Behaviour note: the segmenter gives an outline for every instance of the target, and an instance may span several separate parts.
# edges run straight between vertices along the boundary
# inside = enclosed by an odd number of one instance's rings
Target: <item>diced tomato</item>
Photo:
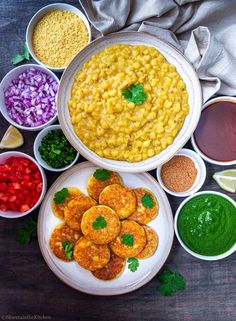
[[[36,164],[30,160],[23,157],[11,157],[6,160],[5,164],[0,164],[0,210],[5,211],[10,210],[14,211],[23,212],[27,211],[34,206],[37,202],[41,194],[42,190],[42,177],[40,172]]]

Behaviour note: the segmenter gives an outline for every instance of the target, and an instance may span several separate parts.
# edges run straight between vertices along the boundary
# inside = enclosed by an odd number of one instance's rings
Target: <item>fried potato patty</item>
[[[65,202],[64,203],[56,204],[54,200],[53,200],[52,204],[52,208],[54,215],[63,220],[64,220],[64,212],[65,208],[69,201],[82,194],[82,193],[78,188],[70,187],[68,189],[69,195],[65,200]]]
[[[158,211],[158,204],[156,199],[153,193],[147,189],[143,188],[137,188],[133,190],[136,196],[137,202],[137,206],[135,211],[130,215],[128,219],[133,220],[140,224],[146,224],[150,222],[157,215]],[[142,198],[146,196],[144,195],[149,195],[153,202],[153,204],[152,208],[149,208],[144,206],[145,202],[142,201]]]
[[[121,226],[118,215],[115,212],[115,211],[108,207],[103,205],[99,205],[91,208],[87,210],[84,214],[82,218],[81,226],[82,232],[87,238],[97,244],[107,244],[114,240],[118,234],[120,230]],[[102,223],[98,224],[100,223],[102,219]]]
[[[118,256],[111,251],[110,261],[101,269],[96,270],[91,273],[97,278],[105,281],[107,280],[111,280],[116,278],[120,275],[124,268],[126,260],[125,259]]]
[[[64,210],[64,218],[67,225],[76,230],[81,230],[81,222],[83,214],[90,208],[96,205],[97,203],[96,201],[88,196],[81,194],[68,202]]]
[[[90,177],[87,183],[87,189],[88,193],[91,197],[97,201],[99,200],[99,196],[102,191],[105,187],[110,185],[113,184],[122,184],[121,178],[120,177],[117,173],[110,171],[109,170],[110,176],[110,177],[104,181],[103,181],[96,179],[92,174]]]
[[[65,251],[62,245],[62,243],[67,241],[73,244],[74,245],[82,235],[82,233],[74,230],[64,223],[62,223],[55,228],[51,234],[49,244],[52,251],[59,259],[69,262],[73,260],[73,256],[71,260],[65,255]]]
[[[158,237],[154,230],[148,226],[146,226],[144,225],[143,227],[145,231],[147,239],[147,242],[143,250],[137,255],[136,254],[136,258],[140,259],[144,259],[149,257],[153,255],[157,248],[158,244]]]
[[[89,240],[83,236],[76,242],[78,243],[75,244],[73,256],[74,254],[74,259],[84,268],[88,270],[92,271],[103,268],[109,261],[110,259],[110,250],[108,246],[109,245],[104,245],[96,244]]]
[[[112,208],[117,213],[120,218],[120,219],[124,219],[128,217],[135,211],[136,207],[136,198],[135,194],[132,190],[127,187],[121,185],[115,184],[106,187],[101,193],[99,197],[99,204],[106,205]]]
[[[146,238],[146,234],[144,230],[144,228],[134,221],[128,220],[126,220],[121,222],[121,229],[119,234],[116,238],[115,240],[110,243],[110,246],[113,252],[117,255],[123,258],[129,258],[137,256],[143,249],[145,247],[147,239]],[[129,239],[128,246],[126,240],[128,237]]]

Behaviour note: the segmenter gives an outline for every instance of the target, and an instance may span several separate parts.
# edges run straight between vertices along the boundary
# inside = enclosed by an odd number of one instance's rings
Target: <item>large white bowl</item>
[[[66,67],[53,67],[45,64],[41,62],[35,54],[33,49],[32,42],[32,37],[35,26],[40,19],[46,14],[51,11],[56,10],[65,10],[70,11],[74,13],[79,17],[81,18],[85,25],[88,32],[88,44],[91,40],[91,30],[90,25],[87,19],[83,13],[77,8],[76,7],[66,3],[55,3],[46,6],[42,8],[37,12],[35,14],[31,19],[28,25],[26,32],[26,43],[29,51],[34,60],[39,64],[54,71],[55,72],[63,72]]]
[[[64,133],[72,145],[87,159],[99,166],[111,170],[123,172],[144,172],[155,168],[161,165],[167,161],[188,141],[196,127],[200,117],[202,102],[202,93],[198,77],[194,69],[182,54],[169,44],[149,34],[138,32],[122,32],[111,34],[96,40],[92,42],[78,53],[66,69],[62,76],[59,88],[57,104],[58,110],[58,118]],[[72,126],[68,109],[68,103],[71,93],[71,89],[76,73],[91,56],[109,46],[116,44],[127,44],[152,46],[160,51],[170,63],[174,65],[185,83],[189,97],[190,113],[186,118],[183,126],[173,143],[159,154],[140,162],[131,163],[124,161],[116,161],[100,157],[85,146],[80,140],[75,133]]]
[[[0,84],[0,110],[3,116],[9,123],[18,128],[23,130],[32,131],[38,131],[44,128],[53,123],[57,120],[57,113],[46,123],[42,125],[33,127],[27,127],[19,124],[9,117],[7,110],[5,103],[5,98],[4,91],[10,84],[12,80],[16,79],[19,75],[25,71],[30,68],[34,68],[41,71],[50,76],[59,84],[59,80],[57,76],[51,71],[45,67],[34,64],[25,64],[20,66],[19,66],[9,71],[2,80]]]
[[[22,157],[26,158],[30,160],[36,164],[41,174],[42,178],[42,191],[40,197],[35,205],[27,211],[23,212],[24,213],[13,211],[5,211],[7,212],[0,211],[0,217],[11,218],[19,218],[25,216],[29,214],[33,211],[39,206],[43,199],[47,189],[47,183],[46,176],[43,169],[41,167],[36,161],[36,160],[27,154],[20,152],[14,151],[11,151],[0,154],[0,164],[4,164],[6,160],[11,157]]]
[[[211,256],[207,256],[199,254],[195,252],[188,248],[188,247],[182,240],[179,234],[177,225],[179,214],[184,205],[190,200],[195,197],[199,195],[208,194],[214,194],[222,197],[229,201],[236,208],[236,204],[234,200],[228,196],[222,193],[213,191],[203,191],[194,194],[186,198],[180,205],[175,213],[174,224],[175,233],[178,240],[182,247],[189,253],[197,258],[204,260],[211,261],[219,260],[225,258],[230,255],[234,252],[236,251],[236,243],[227,251],[224,253],[217,255]]]

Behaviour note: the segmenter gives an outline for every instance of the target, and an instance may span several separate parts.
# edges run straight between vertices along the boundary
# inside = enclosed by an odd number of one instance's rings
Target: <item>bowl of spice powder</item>
[[[71,5],[63,3],[57,3],[46,6],[41,9],[33,16],[28,25],[26,32],[26,42],[30,53],[36,62],[56,72],[63,72],[68,65],[77,53],[91,41],[91,31],[89,23],[84,14],[77,8]]]
[[[157,168],[157,178],[160,184],[165,191],[170,194],[179,197],[185,197],[190,195],[198,191],[202,186],[205,180],[206,176],[206,169],[205,164],[201,157],[193,151],[188,149],[181,149],[176,155],[163,165]]]

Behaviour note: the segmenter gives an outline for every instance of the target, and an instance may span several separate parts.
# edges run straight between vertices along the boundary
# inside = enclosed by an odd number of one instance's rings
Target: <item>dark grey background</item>
[[[171,253],[166,263],[171,269],[176,270],[183,274],[187,283],[186,290],[178,293],[172,297],[161,297],[156,289],[158,284],[155,278],[141,289],[129,294],[113,297],[96,297],[77,292],[61,282],[48,268],[40,253],[37,241],[33,241],[30,245],[23,247],[15,239],[15,232],[17,228],[22,227],[24,219],[6,219],[0,218],[0,225],[1,236],[0,245],[0,259],[1,263],[0,284],[0,317],[10,320],[17,316],[21,319],[50,317],[54,320],[73,321],[71,320],[92,321],[186,321],[236,321],[236,255],[234,254],[224,260],[215,262],[206,262],[194,258],[184,251],[175,239]],[[0,35],[1,39],[0,80],[13,66],[10,61],[13,54],[19,52],[25,40],[25,31],[28,23],[33,14],[43,6],[58,1],[36,0],[32,1],[26,0],[0,0]],[[207,177],[203,190],[220,190],[212,178],[213,173],[224,168],[207,164]],[[19,150],[33,155],[32,146],[37,133],[23,132],[25,143]],[[182,199],[169,197],[172,209],[174,214]],[[9,124],[0,116],[0,136],[2,136]],[[48,183],[49,187],[58,175],[47,172]],[[79,6],[76,0],[66,2]],[[37,211],[33,216],[37,218]],[[235,195],[228,194],[236,199]],[[192,148],[188,142],[187,147]],[[151,172],[155,178],[155,172]]]

